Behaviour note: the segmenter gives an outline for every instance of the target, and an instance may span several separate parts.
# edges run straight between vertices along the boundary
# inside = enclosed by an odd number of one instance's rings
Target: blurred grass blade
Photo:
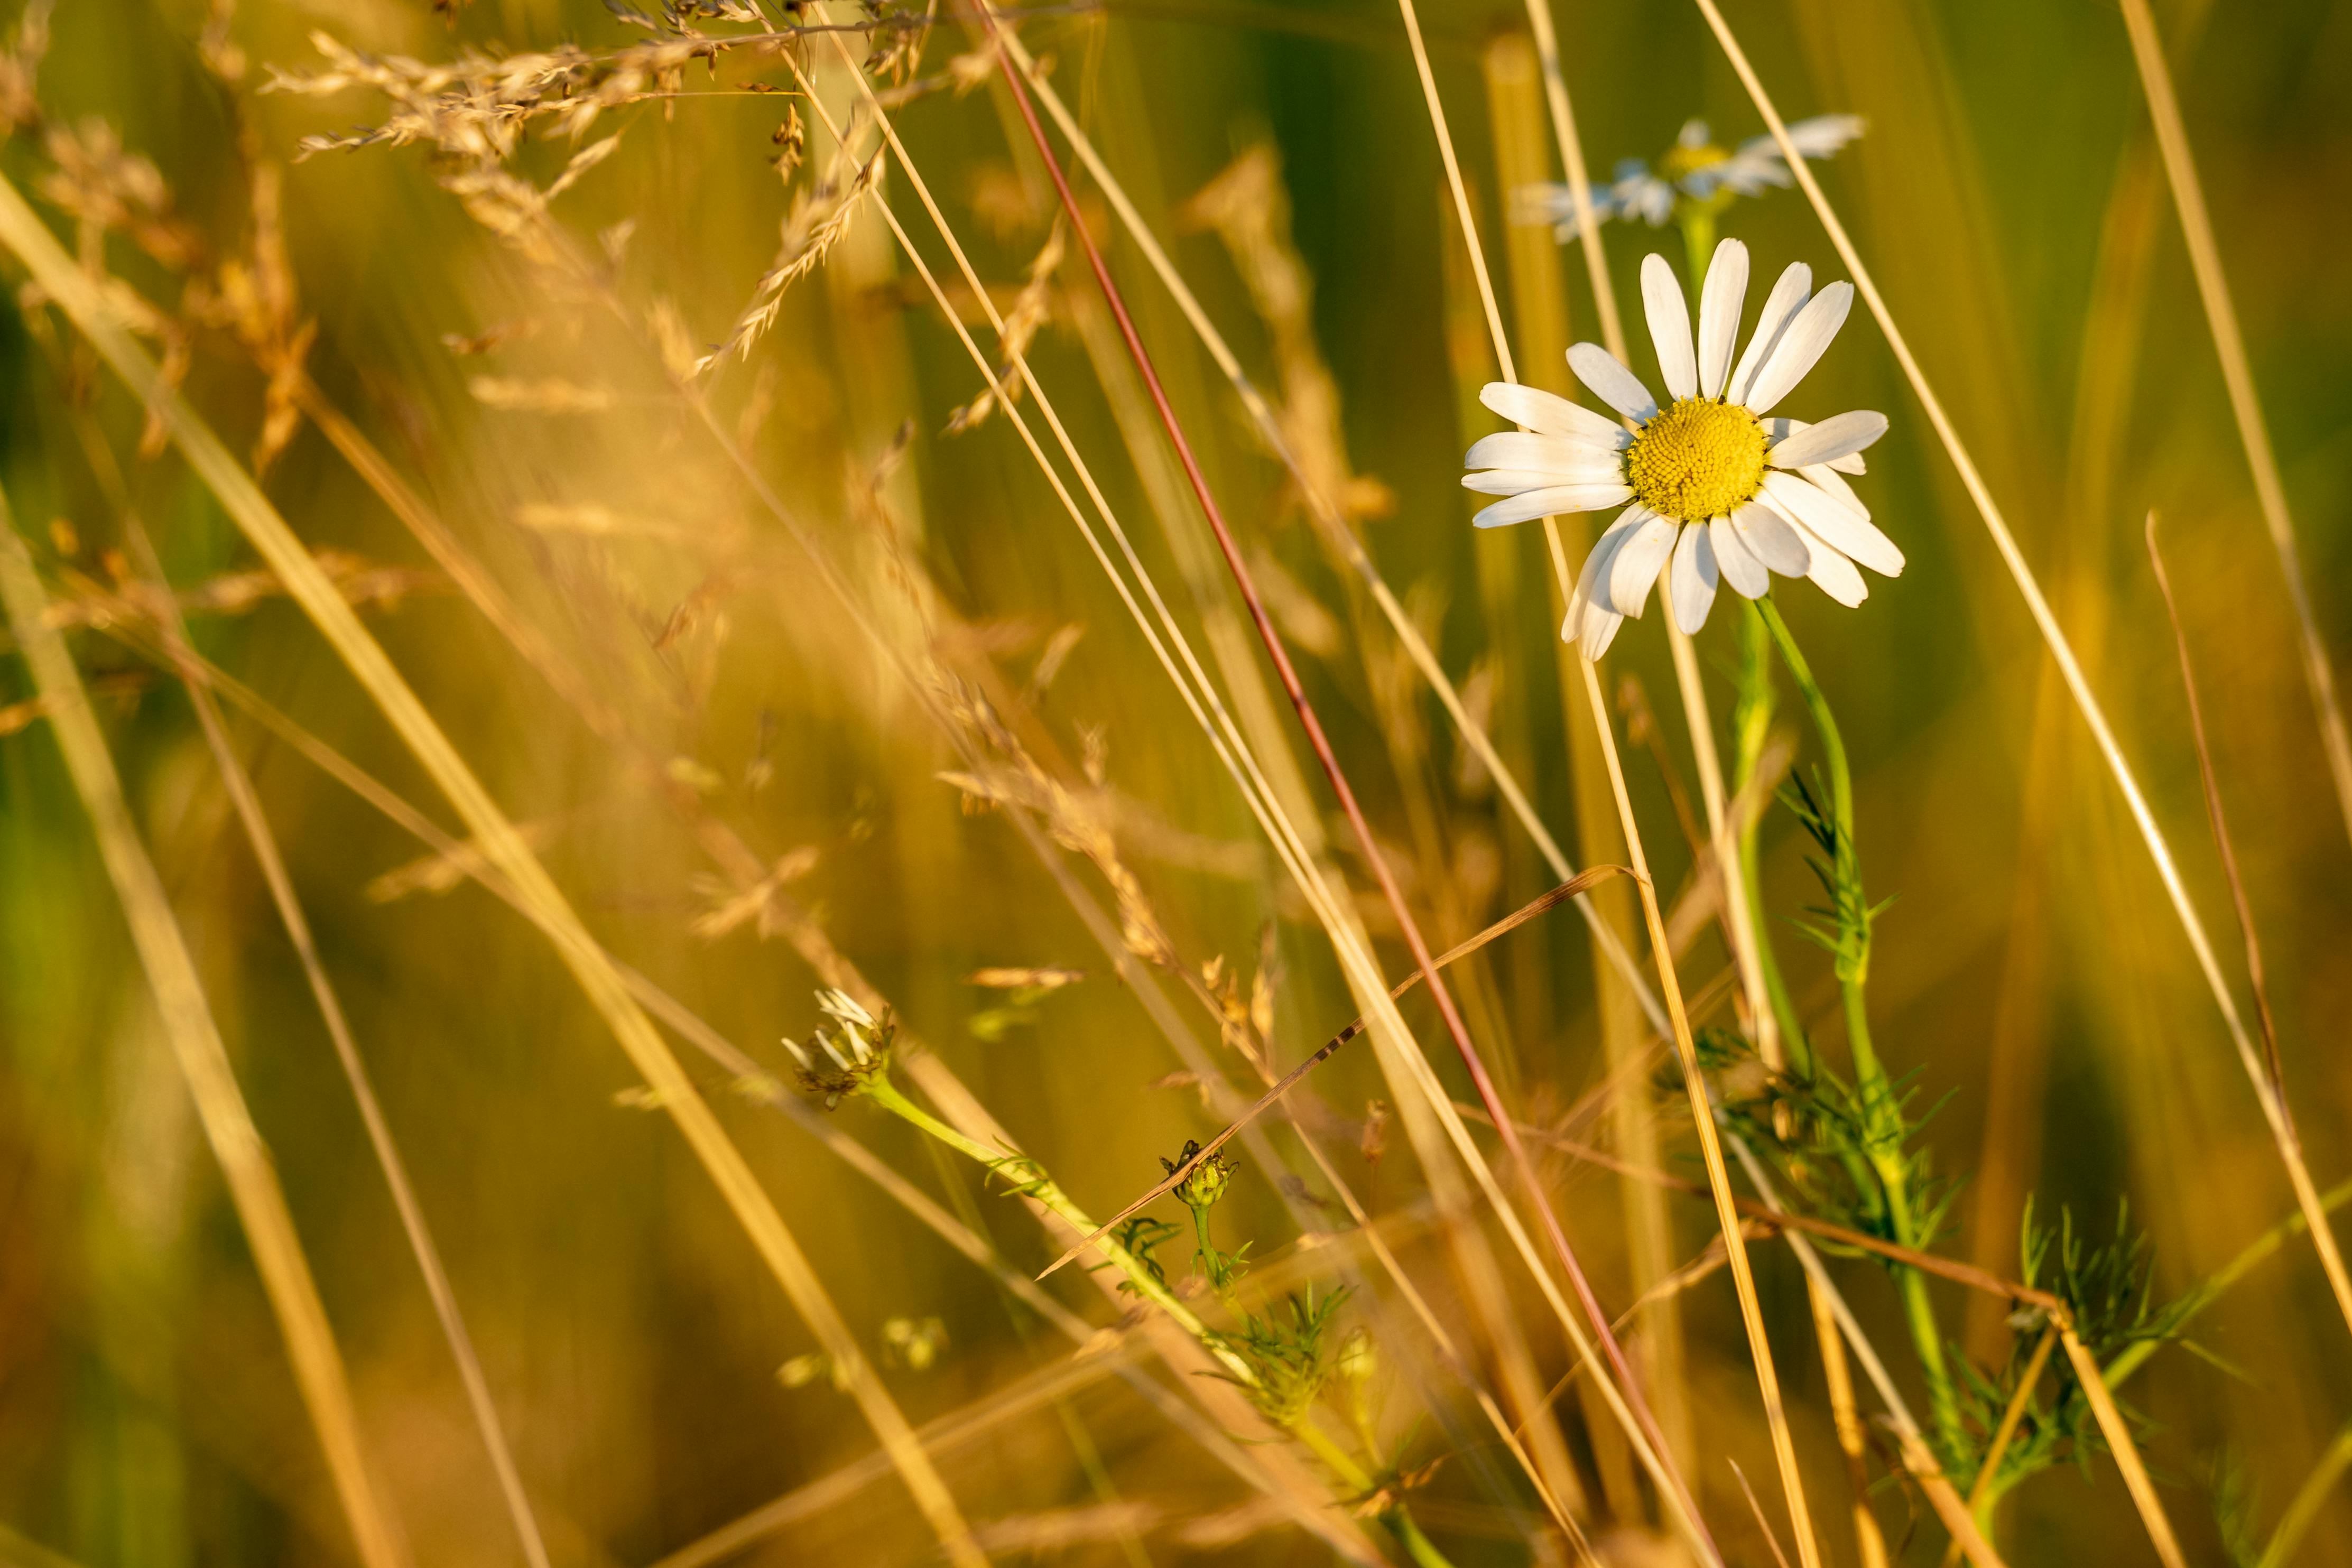
[[[2162,45],[2147,0],[2120,0],[2121,9],[2209,327],[2268,532],[2278,557],[2295,620],[2300,652],[2335,790],[2348,834],[2352,834],[2352,746],[2329,655],[2320,637],[2282,479]]]
[[[549,1555],[482,1367],[436,1247],[341,1005],[328,977],[286,866],[249,778],[232,748],[216,705],[199,675],[184,663],[181,672],[208,746],[324,1021],[449,1348],[523,1553],[531,1568],[549,1568]],[[167,622],[165,635],[175,654],[184,645],[181,629]]]
[[[2123,795],[2229,1031],[2303,1210],[2311,1222],[2314,1242],[2347,1332],[2352,1330],[2352,1281],[2335,1238],[2324,1219],[2316,1186],[2288,1122],[2284,1102],[2273,1090],[2159,826],[2066,637],[1978,468],[1889,310],[1869,271],[1714,0],[1695,0],[1771,133],[1796,182],[1806,194],[1946,449],[2042,635]]]
[[[2339,1430],[2313,1467],[2282,1516],[2255,1568],[2287,1568],[2327,1501],[2328,1496],[2347,1469],[2352,1469],[2352,1425]]]
[[[249,1113],[161,879],[139,839],[110,755],[70,654],[45,618],[48,601],[0,493],[0,599],[42,695],[74,784],[87,810],[177,1061],[224,1176],[293,1364],[296,1379],[362,1562],[370,1568],[405,1568],[409,1559],[394,1517],[369,1470],[344,1367],[267,1149]]]
[[[709,1174],[766,1263],[828,1354],[935,1532],[961,1568],[977,1568],[982,1561],[956,1505],[769,1197],[569,903],[333,584],[245,470],[133,342],[96,285],[70,259],[11,183],[0,180],[0,237],[164,425],[193,467],[378,705],[478,840],[486,855],[530,906],[562,957]]]

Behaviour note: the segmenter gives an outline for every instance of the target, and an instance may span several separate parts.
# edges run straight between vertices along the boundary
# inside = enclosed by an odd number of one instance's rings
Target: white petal
[[[1643,522],[1654,516],[1639,505],[1629,507],[1612,523],[1587,555],[1570,601],[1569,612],[1570,624],[1563,628],[1563,637],[1575,640],[1573,624],[1582,607],[1599,601],[1606,607],[1605,585],[1611,567],[1619,549]]]
[[[1624,501],[1632,496],[1632,489],[1621,483],[1602,485],[1559,486],[1526,491],[1481,510],[1474,517],[1474,526],[1484,528],[1504,526],[1535,518],[1595,510]]]
[[[1749,256],[1746,246],[1734,238],[1720,242],[1711,261],[1702,291],[1697,351],[1700,389],[1707,398],[1720,394],[1728,374],[1749,274]]]
[[[1572,616],[1570,624],[1563,626],[1563,638],[1580,644],[1586,659],[1597,660],[1606,652],[1623,621],[1623,616],[1587,604],[1580,615]]]
[[[1650,591],[1665,567],[1676,539],[1679,526],[1675,520],[1654,515],[1634,532],[1619,549],[1610,568],[1606,593],[1609,607],[1622,614],[1639,617],[1643,614]]]
[[[1832,497],[1837,499],[1865,520],[1871,517],[1870,509],[1850,486],[1829,465],[1808,465],[1798,472]]]
[[[1482,389],[1481,402],[1497,414],[1544,434],[1620,447],[1631,438],[1613,422],[1548,391],[1509,382],[1493,382]]]
[[[1729,402],[1745,404],[1749,388],[1779,338],[1810,298],[1811,268],[1804,263],[1792,263],[1779,277],[1765,302],[1749,341],[1732,374],[1726,394]]]
[[[1648,326],[1658,357],[1663,380],[1671,397],[1681,400],[1696,395],[1698,382],[1688,307],[1671,265],[1661,256],[1653,252],[1641,266],[1641,284]]]
[[[1766,475],[1763,493],[1774,506],[1832,548],[1885,576],[1898,576],[1906,562],[1901,551],[1874,525],[1832,497],[1797,476],[1775,472]]]
[[[1811,549],[1794,526],[1774,508],[1767,505],[1752,503],[1743,507],[1731,518],[1733,528],[1756,559],[1771,571],[1786,577],[1803,577],[1809,570]]]
[[[1811,564],[1806,575],[1834,601],[1848,608],[1857,607],[1869,596],[1866,581],[1850,560],[1817,537],[1810,535],[1800,524],[1799,532],[1805,536],[1811,553]]]
[[[1727,517],[1717,517],[1707,526],[1712,551],[1723,579],[1743,596],[1751,599],[1760,598],[1769,588],[1769,572],[1756,557]]]
[[[1473,444],[1464,460],[1466,468],[1565,468],[1596,462],[1617,465],[1616,446],[1630,440],[1623,432],[1612,424],[1608,427],[1618,442],[1608,444],[1594,444],[1576,436],[1566,437],[1517,431],[1490,434]]]
[[[1826,463],[1864,449],[1885,434],[1889,423],[1885,414],[1866,410],[1837,414],[1777,444],[1768,454],[1768,459],[1773,465],[1790,470]]]
[[[1764,418],[1759,421],[1767,432],[1768,446],[1776,444],[1811,428],[1806,422],[1775,416]],[[1867,472],[1866,465],[1860,453],[1856,452],[1830,460],[1828,465],[1845,474],[1862,475]]]
[[[1605,402],[1637,423],[1644,423],[1657,413],[1657,404],[1634,374],[1598,344],[1579,343],[1569,350],[1569,364],[1579,379]]]
[[[1796,386],[1819,360],[1835,336],[1849,311],[1853,296],[1853,285],[1842,280],[1829,286],[1806,304],[1775,343],[1742,401],[1754,413],[1761,415]]]
[[[1461,480],[1465,488],[1479,493],[1507,497],[1538,489],[1621,486],[1624,483],[1621,465],[1610,463],[1586,470],[1540,469],[1493,469],[1465,474]]]
[[[1695,634],[1703,627],[1717,591],[1718,573],[1707,526],[1695,525],[1684,528],[1676,544],[1670,583],[1671,609],[1675,624],[1686,635]]]

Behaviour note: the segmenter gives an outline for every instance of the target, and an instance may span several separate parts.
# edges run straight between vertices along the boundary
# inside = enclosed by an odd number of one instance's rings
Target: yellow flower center
[[[1710,141],[1695,148],[1678,144],[1662,156],[1658,162],[1663,177],[1671,183],[1676,183],[1692,173],[1728,160],[1730,152]]]
[[[1757,494],[1765,472],[1766,434],[1758,420],[1743,407],[1701,397],[1677,400],[1656,414],[1635,436],[1625,456],[1626,479],[1640,504],[1664,517],[1689,522],[1731,514]]]

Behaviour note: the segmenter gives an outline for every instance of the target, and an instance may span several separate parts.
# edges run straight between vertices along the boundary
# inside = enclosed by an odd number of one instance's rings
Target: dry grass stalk
[[[1659,971],[1660,986],[1688,1089],[1721,1230],[1730,1255],[1733,1277],[1801,1563],[1807,1568],[1819,1568],[1821,1558],[1752,1275],[1716,1133],[1657,900],[1623,781],[1596,674],[1589,660],[1579,658],[1596,727],[1607,736],[1606,760]],[[1503,379],[1518,380],[1475,224],[1412,0],[1399,0],[1426,105],[1435,133]],[[1556,562],[1562,562],[1557,528],[1547,519],[1548,539]],[[1564,601],[1570,589],[1563,570],[1559,586]],[[1653,1440],[1663,1446],[1664,1438],[1651,1421]],[[1717,843],[1726,843],[1718,821]]]
[[[530,1568],[549,1568],[548,1552],[489,1391],[488,1384],[432,1235],[340,1002],[323,966],[282,855],[248,774],[238,760],[148,533],[133,509],[122,473],[87,409],[76,407],[73,421],[93,474],[115,509],[143,580],[126,583],[126,593],[149,612],[164,653],[187,692],[206,744],[322,1018],[458,1374],[517,1538]]]
[[[80,678],[58,632],[46,623],[47,597],[0,495],[0,599],[46,702],[58,740],[92,825],[177,1062],[226,1182],[293,1364],[295,1377],[362,1560],[370,1568],[404,1568],[410,1559],[396,1521],[370,1471],[343,1364],[265,1144],[252,1121],[160,876],[142,844]]]
[[[2298,633],[2298,645],[2335,789],[2347,831],[2352,833],[2352,745],[2328,653],[2319,632],[2283,483],[2160,37],[2147,0],[2120,0],[2121,9],[2203,308],[2268,533],[2279,559]]]
[[[1570,1279],[1643,1427],[1654,1440],[1654,1426],[1640,1406],[1638,1390],[1536,1172],[1508,1123],[1503,1121],[1492,1081],[1444,981],[1436,974],[1431,955],[1277,635],[1269,622],[1252,579],[1196,462],[1101,256],[1081,224],[1075,199],[1011,59],[1005,58],[1003,73],[1066,212],[1072,220],[1097,280],[1157,406],[1165,428],[1294,708],[1417,964],[1425,975],[1444,1023],[1483,1101],[1493,1111],[1553,1254]],[[1459,1125],[1443,1097],[1424,1078],[1423,1092],[1450,1130]],[[1701,1541],[1705,1531],[1677,1487],[1689,1524]],[[1507,1222],[1516,1218],[1490,1186],[1489,1197]],[[1474,1169],[1483,1169],[1464,1134],[1457,1134]],[[1411,1053],[1417,1076],[1430,1071],[1426,1060]],[[992,36],[1003,29],[985,10]],[[1392,1012],[1393,1001],[1374,997]]]
[[[501,1495],[527,1563],[533,1568],[550,1568],[547,1550],[499,1417],[488,1381],[435,1243],[341,1006],[325,972],[284,862],[247,774],[234,754],[219,713],[200,678],[187,670],[183,675],[208,745],[290,942],[294,946],[341,1066],[457,1367]],[[183,644],[180,633],[166,622],[165,633],[175,651]]]
[[[1054,410],[1022,356],[1014,358],[1024,382],[1142,585],[1199,688],[1188,684],[1103,549],[1016,409],[1007,409],[1009,417],[1147,637],[1156,654],[1220,755],[1335,942],[1351,988],[1375,1017],[1376,1042],[1410,1039],[1381,984],[1353,920],[1334,904],[1324,879],[1265,786],[1264,777],[1184,641]],[[1415,1049],[1390,1050],[1383,1060],[1406,1068],[1463,1157],[1582,1356],[1592,1354],[1587,1335],[1534,1254],[1532,1243],[1450,1105],[1425,1059]],[[994,308],[925,183],[897,142],[887,113],[879,120],[912,184],[952,252],[975,298],[993,318]],[[886,204],[881,213],[984,377],[992,373],[938,284]],[[1664,1478],[1658,1460],[1612,1382],[1601,1384],[1648,1465]],[[826,114],[826,123],[838,140],[840,130]],[[1202,702],[1217,714],[1213,725]]]
[[[2058,1332],[2054,1322],[2044,1327],[2020,1378],[2015,1391],[2006,1406],[1984,1449],[1978,1474],[1966,1500],[1970,1515],[1979,1516],[1998,1476],[2008,1446],[2014,1436],[2056,1342]],[[1956,1568],[1960,1557],[1960,1545],[1957,1538],[1948,1545],[1941,1562],[1941,1568]]]
[[[1533,78],[1547,68],[1537,48],[1523,36],[1509,33],[1490,45],[1485,56],[1499,184],[1508,190],[1548,179],[1543,99],[1552,101],[1557,124],[1566,91],[1554,99],[1550,74],[1540,90]],[[1517,225],[1510,230],[1506,247],[1519,346],[1533,383],[1565,395],[1570,310],[1549,226]],[[1633,942],[1634,894],[1630,885],[1595,891],[1591,903],[1610,941],[1594,930],[1593,966],[1603,1051],[1613,1071],[1646,1051],[1642,1009],[1664,1019],[1638,973],[1610,962],[1611,950],[1623,954]],[[1578,841],[1584,852],[1598,859],[1619,829],[1599,743],[1573,665],[1573,650],[1555,643]],[[1668,1298],[1646,1316],[1637,1350],[1668,1448],[1685,1467],[1695,1461],[1680,1303]],[[1633,1288],[1641,1292],[1673,1266],[1672,1228],[1662,1193],[1646,1183],[1620,1183]],[[1617,1146],[1639,1165],[1659,1164],[1659,1126],[1650,1095],[1631,1092],[1611,1098]],[[1549,518],[1546,538],[1555,563],[1592,542],[1585,517]],[[1555,570],[1549,603],[1555,617],[1567,613]]]
[[[2186,1559],[2143,1461],[2128,1424],[2116,1405],[2099,1364],[2068,1324],[2058,1323],[2059,1337],[2153,1545],[2164,1568],[2186,1568]]]
[[[1696,1],[1843,260],[1963,482],[2126,801],[2222,1017],[2290,1179],[2347,1331],[2352,1331],[2352,1278],[2321,1212],[2319,1194],[2294,1134],[2284,1101],[2273,1090],[2162,832],[2079,662],[1965,444],[1892,316],[1874,279],[1804,159],[1789,137],[1788,128],[1714,0]]]
[[[2284,1076],[2257,930],[2228,823],[2197,687],[2191,656],[2169,577],[2157,542],[2157,515],[2151,510],[2145,523],[2145,542],[2175,642],[2193,745],[2199,759],[2200,787],[2218,854],[2245,949],[2249,982],[2254,999],[2273,1090],[2292,1132],[2292,1115],[2286,1105]]]
[[[371,695],[478,839],[492,862],[538,912],[557,950],[710,1175],[765,1262],[845,1377],[850,1390],[953,1561],[976,1568],[981,1560],[955,1503],[866,1358],[772,1202],[562,894],[384,653],[268,499],[199,417],[167,386],[12,185],[0,184],[0,242],[14,251],[115,370],[165,423],[191,465]]]
[[[1829,1312],[1885,1408],[1887,1421],[1895,1433],[1901,1461],[1974,1568],[2005,1568],[2002,1558],[1983,1533],[1923,1437],[1915,1416],[1810,1242],[1796,1231],[1795,1216],[1782,1216],[1790,1230],[1787,1239],[1814,1291],[1814,1300]],[[1781,1208],[1768,1173],[1744,1142],[1734,1136],[1729,1145],[1767,1207],[1780,1213]],[[2039,1304],[2055,1304],[2046,1294]]]
[[[1472,719],[1452,681],[1345,520],[1335,499],[1311,483],[1306,461],[1288,445],[1281,418],[1254,383],[1089,137],[1016,36],[1001,32],[996,45],[1021,72],[1029,90],[1046,110],[1133,241],[1243,402],[1259,434],[1291,475],[1326,538],[1364,581],[1378,608],[1445,709],[1452,723],[1493,779],[1516,819],[1535,841],[1555,877],[1565,882],[1576,873],[1482,727]],[[1666,1031],[1664,1017],[1642,978],[1639,963],[1586,901],[1579,904],[1610,963],[1639,998],[1653,1028],[1662,1038]]]
[[[1830,1405],[1833,1427],[1847,1474],[1857,1556],[1862,1568],[1888,1568],[1889,1558],[1885,1535],[1870,1502],[1869,1436],[1855,1401],[1852,1377],[1843,1336],[1826,1300],[1808,1277],[1808,1299],[1822,1360],[1826,1397]],[[1958,1541],[1954,1538],[1951,1563],[1957,1563]]]

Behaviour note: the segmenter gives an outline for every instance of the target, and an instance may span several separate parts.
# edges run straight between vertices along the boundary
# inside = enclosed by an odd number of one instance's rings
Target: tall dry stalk
[[[1506,252],[1528,383],[1565,395],[1570,309],[1549,227],[1518,225],[1510,233]],[[1507,34],[1488,47],[1486,59],[1500,184],[1506,192],[1544,180],[1542,103],[1535,96],[1539,58],[1523,37]],[[1621,836],[1596,725],[1607,720],[1590,712],[1587,689],[1575,674],[1573,650],[1557,643],[1579,847],[1589,860],[1599,861]],[[1694,1460],[1679,1298],[1667,1295],[1645,1308],[1638,1352],[1668,1450],[1686,1469]],[[1673,1267],[1672,1229],[1663,1195],[1646,1183],[1621,1185],[1633,1291],[1643,1297]],[[1637,998],[1595,936],[1592,964],[1604,1058],[1612,1075],[1622,1072],[1645,1048]],[[1630,1160],[1652,1167],[1659,1161],[1659,1133],[1648,1094],[1631,1088],[1612,1098],[1610,1114],[1617,1145]],[[1631,951],[1634,895],[1630,886],[1612,883],[1591,894],[1592,905],[1621,949]],[[1546,518],[1548,544],[1556,537],[1563,558],[1579,557],[1591,542],[1584,517]],[[1555,617],[1568,613],[1555,573],[1549,601]]]
[[[2147,0],[2120,0],[2121,9],[2200,296],[2269,537],[2277,554],[2296,625],[2298,647],[2331,778],[2348,835],[2352,833],[2352,746],[2330,657],[2320,635],[2282,479],[2160,37]]]
[[[0,594],[12,629],[32,671],[127,922],[179,1069],[223,1175],[293,1365],[295,1378],[362,1561],[370,1568],[406,1568],[410,1557],[395,1518],[372,1473],[343,1364],[266,1145],[253,1123],[161,878],[142,843],[72,655],[47,618],[49,604],[4,495],[0,492]]]

